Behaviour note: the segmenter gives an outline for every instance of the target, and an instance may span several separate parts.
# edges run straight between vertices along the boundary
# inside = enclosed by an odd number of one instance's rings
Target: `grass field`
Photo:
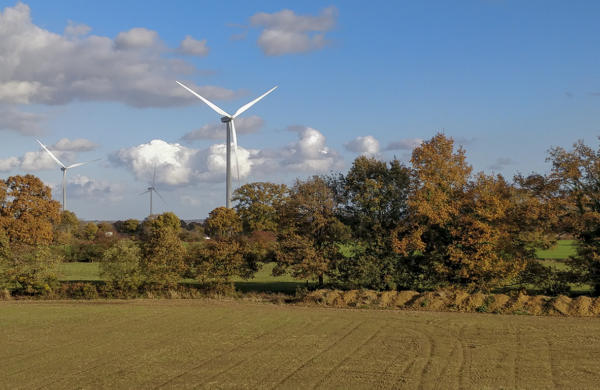
[[[12,301],[0,302],[0,387],[7,388],[261,388],[353,388],[376,389],[409,388],[475,389],[492,388],[557,388],[594,389],[600,381],[600,318],[567,318],[455,313],[326,309],[322,308],[203,300],[134,300],[129,301],[68,302]]]
[[[538,258],[543,259],[567,259],[568,257],[576,254],[575,246],[576,240],[559,240],[555,246],[547,250],[538,250],[536,254]]]
[[[298,287],[306,286],[306,281],[295,279],[288,275],[275,277],[271,275],[274,264],[268,262],[255,274],[254,278],[248,280],[236,279],[235,284],[237,289],[244,292],[249,291],[274,292],[294,293]],[[101,280],[99,273],[99,263],[72,262],[70,263],[61,263],[59,270],[59,279],[65,281],[71,281],[75,280],[82,281],[90,281]],[[193,282],[193,280],[185,280],[188,282]]]

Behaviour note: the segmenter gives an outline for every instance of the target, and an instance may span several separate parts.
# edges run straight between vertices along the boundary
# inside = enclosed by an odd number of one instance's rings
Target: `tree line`
[[[485,291],[518,285],[534,284],[551,294],[567,292],[573,283],[590,284],[596,294],[600,293],[600,152],[578,141],[569,151],[558,146],[549,150],[547,160],[551,165],[549,173],[518,174],[509,181],[502,176],[473,171],[466,159],[465,150],[444,134],[437,134],[414,149],[409,164],[404,164],[397,159],[387,162],[359,156],[348,172],[318,176],[296,181],[292,186],[266,182],[248,183],[234,192],[235,208],[215,208],[202,225],[185,223],[172,213],[153,216],[142,222],[130,220],[113,224],[80,224],[72,212],[59,213],[60,205],[51,199],[50,189],[33,176],[14,176],[0,182],[0,282],[14,290],[37,293],[51,289],[56,280],[52,270],[59,261],[86,258],[100,262],[103,276],[116,290],[134,292],[150,288],[163,289],[175,286],[185,277],[203,284],[228,285],[234,277],[252,278],[264,263],[273,262],[273,275],[287,274],[342,288],[366,288],[379,290],[432,289],[449,286]],[[568,269],[560,271],[542,266],[536,259],[536,250],[550,247],[565,234],[577,241],[577,253],[567,261]]]

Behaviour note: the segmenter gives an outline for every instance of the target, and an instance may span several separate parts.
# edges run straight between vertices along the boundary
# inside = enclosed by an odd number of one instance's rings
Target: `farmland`
[[[136,300],[132,301],[72,302],[0,302],[0,374],[5,388],[186,388],[197,387],[220,388],[418,388],[593,388],[600,380],[600,320],[596,319],[395,311],[326,309],[321,308],[204,300]]]

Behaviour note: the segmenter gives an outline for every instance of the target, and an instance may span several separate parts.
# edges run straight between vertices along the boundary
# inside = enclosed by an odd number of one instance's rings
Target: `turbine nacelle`
[[[224,116],[225,117],[221,117],[221,121],[222,123],[226,123],[231,122],[233,118]]]

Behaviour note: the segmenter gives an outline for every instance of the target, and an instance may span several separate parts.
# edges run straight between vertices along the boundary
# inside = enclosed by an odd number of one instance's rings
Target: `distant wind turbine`
[[[200,99],[212,109],[219,114],[222,115],[221,122],[226,123],[226,205],[227,208],[231,208],[231,143],[233,140],[234,151],[236,159],[236,164],[238,180],[239,180],[239,164],[237,152],[237,137],[234,123],[234,119],[240,115],[277,88],[277,85],[256,99],[242,106],[232,115],[229,114],[185,85],[178,81],[177,83]]]
[[[153,192],[157,194],[163,202],[167,203],[164,199],[156,189],[155,186],[156,171],[156,167],[155,166],[154,171],[153,178],[151,186],[147,188],[148,189],[139,195],[142,195],[148,193],[150,194],[150,212],[149,216],[153,216]]]
[[[63,211],[67,210],[66,209],[66,174],[67,170],[73,168],[81,166],[93,162],[101,160],[97,159],[85,162],[77,163],[66,166],[46,147],[43,143],[36,139],[36,140],[41,146],[50,156],[60,167],[60,168],[63,173],[62,182],[63,204]]]

